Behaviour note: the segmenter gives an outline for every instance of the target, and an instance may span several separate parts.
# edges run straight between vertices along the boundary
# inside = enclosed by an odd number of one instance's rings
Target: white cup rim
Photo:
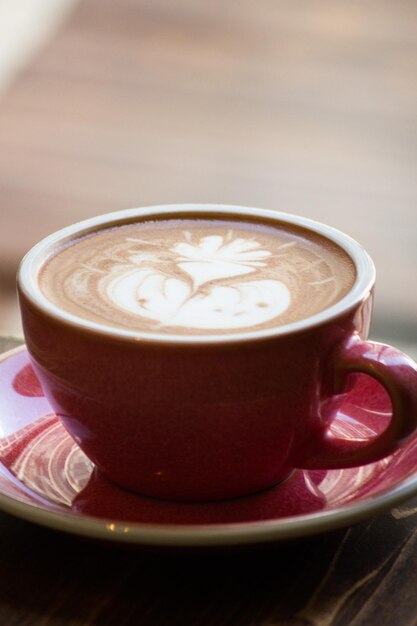
[[[115,338],[173,344],[220,344],[251,341],[289,335],[314,328],[329,322],[348,312],[369,296],[375,282],[375,267],[369,255],[357,241],[344,233],[334,228],[307,218],[274,210],[223,204],[198,204],[185,204],[157,205],[123,210],[100,215],[74,224],[49,235],[29,250],[21,262],[18,270],[17,279],[20,290],[33,304],[52,317],[71,326]],[[311,316],[295,322],[271,328],[224,334],[179,335],[122,329],[88,320],[64,311],[47,299],[41,290],[37,279],[40,269],[52,251],[64,243],[98,229],[109,228],[124,222],[160,217],[187,216],[209,214],[224,217],[258,218],[270,221],[276,221],[309,230],[321,235],[338,245],[349,255],[356,268],[356,280],[350,291],[336,303],[322,311]]]

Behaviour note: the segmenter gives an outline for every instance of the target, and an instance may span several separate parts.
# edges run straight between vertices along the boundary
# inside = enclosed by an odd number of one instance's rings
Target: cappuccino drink
[[[104,325],[144,333],[191,335],[231,334],[271,328],[306,319],[332,306],[352,289],[356,276],[355,266],[349,255],[339,246],[322,235],[286,223],[212,217],[208,216],[201,219],[158,219],[124,224],[85,235],[58,248],[45,262],[39,274],[39,285],[44,295],[60,309],[80,318]]]
[[[417,365],[395,348],[366,341],[371,318],[375,269],[370,257],[356,241],[332,228],[298,216],[250,207],[190,204],[137,208],[95,217],[48,236],[25,255],[18,272],[18,288],[25,338],[32,365],[50,406],[96,468],[117,485],[146,496],[173,500],[198,502],[228,499],[255,493],[287,478],[294,469],[323,470],[371,464],[397,451],[417,430]],[[358,414],[375,422],[366,394],[351,394],[350,373],[368,375],[387,388],[394,411],[387,429],[356,440],[339,436],[339,424],[356,422]],[[205,546],[212,541],[203,528]]]

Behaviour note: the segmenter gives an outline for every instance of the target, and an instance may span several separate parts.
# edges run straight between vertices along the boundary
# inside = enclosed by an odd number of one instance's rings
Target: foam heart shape
[[[188,282],[151,269],[136,269],[113,278],[107,285],[107,295],[115,305],[130,313],[154,320],[163,325],[208,329],[229,329],[253,326],[266,322],[283,313],[290,306],[291,298],[288,288],[280,281],[270,279],[241,282],[230,285],[217,284],[205,287],[204,292],[196,292]]]

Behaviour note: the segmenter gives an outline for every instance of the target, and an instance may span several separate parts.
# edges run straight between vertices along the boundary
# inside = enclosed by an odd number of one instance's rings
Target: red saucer
[[[139,496],[118,488],[101,477],[52,412],[33,373],[26,349],[20,348],[2,356],[0,363],[0,507],[9,512],[46,526],[88,536],[142,544],[186,546],[239,544],[275,541],[322,532],[358,521],[390,507],[417,493],[417,436],[400,451],[380,462],[354,469],[310,471],[298,470],[282,484],[253,496],[221,502],[192,504],[168,502]],[[389,420],[390,402],[385,392],[373,379],[358,375],[332,428],[342,437],[360,439],[380,431]]]

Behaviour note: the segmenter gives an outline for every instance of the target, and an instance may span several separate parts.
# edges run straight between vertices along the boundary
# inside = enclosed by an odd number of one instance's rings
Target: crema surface
[[[348,293],[354,284],[356,273],[352,260],[340,247],[323,237],[298,228],[281,225],[214,219],[166,219],[128,224],[87,235],[57,250],[45,263],[39,275],[40,288],[46,297],[61,309],[84,319],[118,328],[145,332],[187,335],[218,334],[270,328],[307,318],[331,306]]]

